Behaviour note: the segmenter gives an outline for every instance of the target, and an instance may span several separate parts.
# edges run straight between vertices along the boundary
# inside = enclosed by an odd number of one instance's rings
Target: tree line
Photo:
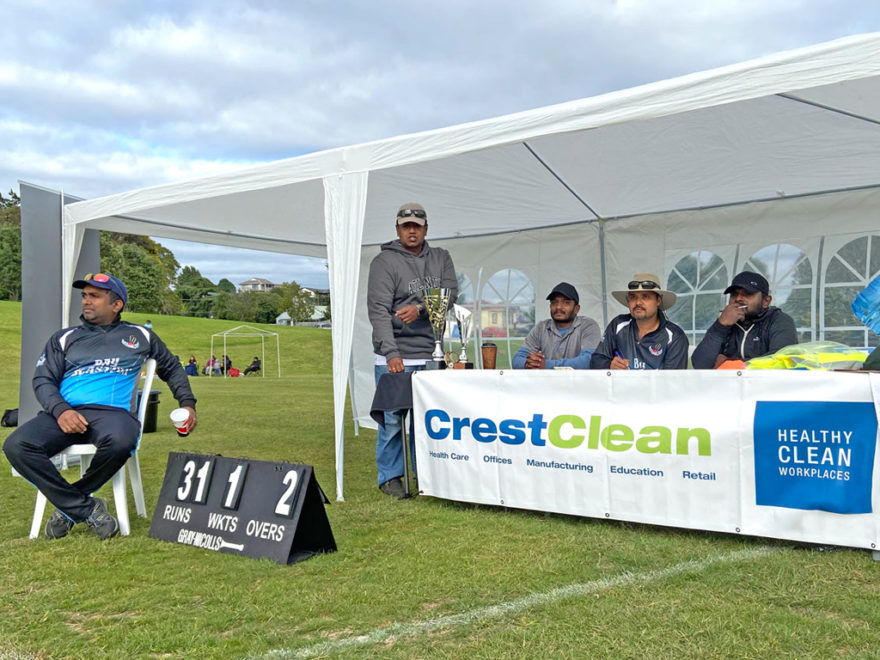
[[[171,314],[265,323],[272,323],[282,312],[287,312],[294,322],[311,320],[316,305],[326,305],[329,314],[329,295],[312,295],[294,282],[286,282],[267,292],[237,291],[235,285],[224,277],[216,285],[190,265],[181,268],[172,251],[148,237],[100,231],[101,270],[112,274],[125,281],[129,294],[128,309],[141,313]],[[0,194],[0,299],[16,301],[21,299],[21,230],[20,197],[11,189],[7,195]]]

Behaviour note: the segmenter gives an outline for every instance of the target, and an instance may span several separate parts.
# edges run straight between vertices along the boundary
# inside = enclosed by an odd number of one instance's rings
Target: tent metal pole
[[[477,369],[482,369],[482,353],[480,349],[482,341],[481,306],[482,297],[480,287],[482,283],[483,266],[478,269],[477,282],[475,292],[474,313],[476,317],[474,339],[474,359]]]
[[[356,414],[355,396],[354,392],[355,388],[353,386],[355,375],[353,360],[353,355],[350,355],[349,366],[349,380],[348,378],[350,400],[355,436],[359,436],[359,423]]]
[[[596,219],[600,219],[600,216],[566,181],[543,160],[527,142],[522,142],[523,145],[532,155],[558,182],[593,215]]]
[[[608,291],[606,261],[606,245],[605,220],[599,218],[598,222],[599,228],[599,249],[600,253],[599,258],[602,295],[603,328],[607,327],[609,321],[608,314]]]
[[[838,108],[802,98],[790,93],[780,93],[775,96],[795,102],[800,103],[841,115],[861,121],[880,125],[880,121],[863,115],[854,113]]]
[[[813,303],[815,307],[812,311],[812,317],[814,321],[811,334],[811,341],[824,341],[824,330],[822,326],[824,325],[824,285],[825,273],[824,256],[825,236],[820,236],[819,243],[817,260],[817,273],[814,282],[816,285]],[[868,240],[870,243],[870,236]]]

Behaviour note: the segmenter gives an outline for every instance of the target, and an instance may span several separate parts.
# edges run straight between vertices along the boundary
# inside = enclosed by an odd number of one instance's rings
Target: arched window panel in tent
[[[676,304],[667,313],[669,319],[680,326],[687,334],[691,345],[695,346],[701,340],[709,326],[714,322],[718,315],[718,311],[724,304],[723,292],[729,283],[730,276],[726,265],[721,257],[709,250],[700,250],[691,253],[680,259],[666,278],[667,288],[677,294]]]
[[[769,282],[773,305],[779,307],[794,319],[800,343],[815,340],[815,270],[806,253],[797,246],[786,243],[778,243],[763,247],[748,257],[739,269],[757,272],[765,276]]]
[[[469,276],[461,272],[457,272],[458,296],[455,304],[465,308],[473,313],[475,308],[474,286]],[[457,354],[461,347],[461,338],[453,307],[450,306],[445,334],[447,344]],[[474,325],[476,317],[471,315],[471,336],[468,351],[469,360],[474,361],[474,346],[477,339],[476,329]]]
[[[492,341],[498,345],[499,353],[496,365],[500,368],[510,368],[510,357],[519,347],[535,323],[535,288],[531,280],[521,271],[514,269],[501,269],[488,278],[482,288],[479,302],[478,325],[482,341]]]
[[[852,312],[851,302],[871,280],[880,274],[880,234],[869,234],[854,238],[850,237],[837,248],[830,238],[826,244],[828,259],[823,272],[820,306],[820,336],[826,340],[839,342],[855,347],[875,347],[878,343],[878,336],[862,324]]]

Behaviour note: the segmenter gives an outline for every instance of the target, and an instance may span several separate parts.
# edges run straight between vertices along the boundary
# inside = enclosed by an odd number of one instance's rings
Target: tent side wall
[[[600,251],[600,223],[589,223],[501,235],[438,241],[432,244],[450,250],[458,274],[466,276],[472,287],[472,301],[486,305],[487,283],[494,274],[509,268],[521,271],[534,286],[535,321],[549,317],[545,294],[559,281],[570,281],[579,289],[581,314],[595,318],[603,328],[610,319],[627,310],[610,296],[610,291],[624,287],[636,271],[657,272],[666,286],[675,281],[683,292],[670,314],[697,340],[716,317],[724,298],[722,292],[736,272],[748,268],[767,266],[775,304],[793,306],[803,340],[825,338],[826,317],[822,314],[833,291],[822,286],[837,251],[856,242],[860,247],[866,237],[873,237],[873,255],[865,254],[863,277],[871,277],[880,266],[880,188],[778,200],[707,209],[642,216],[604,223],[607,290],[603,290]],[[369,264],[379,248],[369,246],[362,251],[354,340],[356,418],[362,425],[375,428],[368,413],[374,387],[371,330],[366,313],[366,290]],[[684,281],[675,269],[697,252],[714,270],[702,274],[702,281]],[[700,318],[701,295],[708,298]],[[607,317],[602,305],[608,297]],[[690,312],[696,304],[696,317]],[[773,262],[767,255],[778,255]]]
[[[49,336],[60,328],[76,322],[80,315],[79,300],[74,300],[67,311],[62,303],[70,298],[62,284],[67,261],[64,257],[62,234],[62,204],[76,202],[80,198],[66,197],[62,193],[20,182],[22,206],[22,259],[21,268],[22,290],[22,322],[20,362],[19,411],[19,423],[23,423],[36,415],[40,407],[33,393],[31,379],[36,362]],[[71,254],[70,269],[81,275],[100,268],[99,235],[94,231],[84,231],[79,254]]]

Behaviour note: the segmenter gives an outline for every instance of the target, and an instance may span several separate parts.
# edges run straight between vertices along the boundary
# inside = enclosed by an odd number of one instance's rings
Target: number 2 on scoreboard
[[[298,481],[298,474],[295,469],[287,472],[283,478],[282,483],[287,486],[280,498],[275,508],[275,513],[281,516],[287,517],[291,517],[292,506],[294,495]]]

